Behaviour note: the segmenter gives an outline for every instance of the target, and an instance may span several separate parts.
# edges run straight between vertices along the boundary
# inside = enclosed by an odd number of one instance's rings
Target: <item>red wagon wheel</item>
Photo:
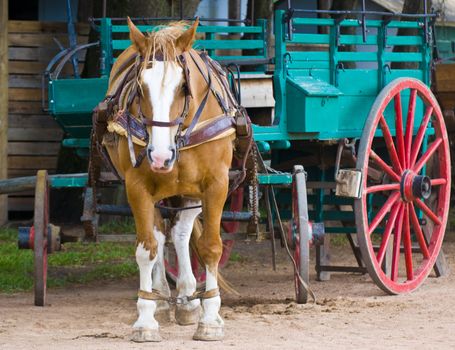
[[[166,273],[170,280],[176,283],[178,275],[178,263],[177,256],[174,250],[168,247],[167,253],[165,257],[165,263]],[[191,250],[191,262],[193,273],[197,281],[198,287],[201,287],[205,281],[206,277],[206,272],[205,267],[200,264],[195,252]],[[244,191],[243,187],[239,187],[236,191],[233,192],[228,200],[229,201],[228,206],[230,211],[239,212],[242,210],[243,204]],[[234,243],[235,240],[223,239],[223,252],[219,264],[219,268],[223,268],[229,260]],[[222,227],[225,232],[229,234],[234,234],[238,232],[240,222],[222,222]]]
[[[422,82],[409,78],[401,78],[395,80],[385,87],[377,98],[370,112],[360,141],[357,168],[363,172],[361,198],[355,200],[356,223],[359,243],[363,258],[371,277],[380,288],[391,294],[405,293],[414,290],[421,285],[430,272],[440,251],[448,217],[451,176],[449,146],[443,116],[434,96]],[[392,264],[387,267],[384,261],[389,257]]]
[[[35,306],[44,306],[46,299],[47,264],[47,236],[49,221],[49,188],[48,175],[46,170],[41,170],[37,172],[36,182],[34,216],[34,224],[32,229],[34,254],[34,286]]]

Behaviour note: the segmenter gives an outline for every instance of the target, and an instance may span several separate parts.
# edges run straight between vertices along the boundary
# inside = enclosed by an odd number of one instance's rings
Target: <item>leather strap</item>
[[[188,143],[184,147],[190,147],[196,145],[201,144],[216,137],[224,132],[229,129],[234,127],[235,123],[233,117],[225,115],[223,118],[218,118],[212,122],[209,123],[203,127],[194,131],[188,139]]]
[[[207,291],[203,290],[197,291],[190,296],[176,297],[168,296],[160,291],[158,290],[152,289],[152,292],[141,290],[138,291],[138,298],[155,301],[166,301],[172,304],[186,304],[191,301],[197,299],[208,299],[216,297],[220,295],[218,287]]]
[[[171,127],[176,126],[184,122],[184,117],[181,116],[169,122],[154,121],[154,120],[141,117],[141,120],[143,124],[147,126],[166,127]]]

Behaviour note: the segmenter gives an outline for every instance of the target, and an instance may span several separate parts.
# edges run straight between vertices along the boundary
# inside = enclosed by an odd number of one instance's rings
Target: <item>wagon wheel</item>
[[[292,223],[291,223],[293,235],[294,259],[297,265],[298,270],[297,272],[307,285],[309,284],[309,269],[310,263],[309,259],[310,241],[310,230],[308,216],[307,196],[306,185],[306,175],[301,166],[294,166],[294,176],[292,188]],[[294,279],[295,283],[296,299],[297,303],[306,303],[308,300],[308,291],[302,284],[296,275]]]
[[[46,299],[47,264],[47,236],[49,220],[49,188],[48,175],[46,170],[41,170],[37,172],[35,195],[34,220],[33,230],[34,254],[34,286],[35,306],[44,306]]]
[[[385,87],[377,98],[370,112],[360,141],[357,168],[363,172],[361,198],[355,200],[356,223],[360,248],[369,273],[376,284],[387,293],[396,294],[412,291],[421,285],[430,272],[440,251],[448,217],[451,176],[449,146],[443,116],[434,96],[428,88],[418,80],[409,78],[401,78],[395,80]],[[391,261],[391,268],[385,268],[384,259],[389,250]],[[395,128],[396,136],[392,135]]]
[[[178,275],[178,264],[177,257],[174,250],[169,247],[165,256],[165,261],[166,273],[168,277],[172,282],[176,283]],[[200,264],[196,254],[192,249],[191,251],[191,264],[193,272],[196,279],[198,288],[203,286],[206,278],[206,274],[205,267]],[[227,205],[230,211],[241,211],[243,206],[244,188],[240,187],[235,191],[233,192],[228,200],[229,202]],[[229,260],[234,243],[235,240],[223,239],[223,252],[219,264],[219,268],[223,268]],[[221,224],[224,231],[229,234],[237,233],[240,223],[238,222],[222,222]]]

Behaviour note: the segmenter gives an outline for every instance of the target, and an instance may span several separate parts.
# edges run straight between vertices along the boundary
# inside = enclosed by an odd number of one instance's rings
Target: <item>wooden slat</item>
[[[10,61],[9,64],[10,73],[15,74],[42,74],[45,70],[49,62],[40,62],[14,61]],[[62,74],[72,74],[73,70],[72,66],[68,62],[62,70]],[[83,63],[79,63],[79,71],[81,71],[83,67]]]
[[[28,102],[26,103],[18,101],[10,101],[8,104],[10,114],[41,114],[43,113],[42,109],[41,102]]]
[[[9,91],[9,101],[41,101],[41,89],[34,89],[14,88],[10,88]]]
[[[8,128],[8,137],[9,141],[28,141],[32,140],[49,141],[61,141],[63,136],[63,131],[60,129],[37,129],[15,128]]]
[[[10,74],[9,77],[9,87],[12,88],[41,88],[41,76],[37,75],[22,75]]]
[[[37,169],[9,169],[8,174],[9,176],[7,177],[11,178],[29,176],[35,176],[37,172]],[[47,169],[49,174],[54,174],[56,173],[55,169]]]
[[[8,159],[8,168],[11,169],[55,169],[57,164],[57,156],[32,156],[34,157],[26,156],[9,156]]]
[[[34,209],[34,198],[32,197],[14,197],[10,196],[8,199],[8,203],[9,211],[33,211]]]
[[[22,156],[27,155],[31,156],[42,155],[46,155],[55,156],[59,151],[61,146],[60,142],[9,142],[8,147],[8,156]]]
[[[7,149],[8,109],[8,49],[7,45],[8,11],[8,0],[0,0],[0,179],[4,179],[7,178],[7,168],[5,165],[7,161]],[[0,196],[0,226],[6,222],[8,218],[8,202],[6,196]]]
[[[449,64],[436,64],[435,67],[436,89],[438,93],[441,92],[455,92],[455,65],[451,63]]]
[[[8,36],[8,46],[31,47],[40,47],[59,48],[54,39],[55,37],[64,47],[68,46],[68,40],[67,35],[62,33],[49,35],[45,35],[37,33],[10,33]]]
[[[9,127],[12,128],[29,128],[38,129],[42,128],[51,129],[58,129],[60,128],[56,121],[48,114],[36,115],[30,115],[10,114],[8,119]]]
[[[18,21],[10,20],[8,23],[8,31],[11,33],[34,33],[38,32],[61,33],[67,33],[67,24],[64,22],[53,22],[31,21]],[[90,28],[89,24],[83,23],[76,23],[76,30],[79,35],[88,35]]]
[[[38,61],[42,62],[49,63],[54,56],[59,53],[59,48],[35,47],[9,47],[8,51],[9,53],[9,60],[12,61],[16,60],[19,61]],[[76,55],[79,61],[82,62],[85,60],[86,51],[80,50]]]

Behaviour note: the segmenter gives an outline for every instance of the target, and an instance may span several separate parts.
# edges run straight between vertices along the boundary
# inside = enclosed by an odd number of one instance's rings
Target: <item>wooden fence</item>
[[[42,75],[48,63],[55,54],[59,52],[57,41],[64,47],[68,47],[67,30],[66,23],[26,21],[8,21],[9,84],[8,149],[8,178],[34,175],[38,169],[46,169],[51,173],[55,173],[60,145],[63,135],[62,131],[52,117],[42,110],[41,101],[41,83]],[[33,193],[24,193],[19,196],[9,196],[8,205],[10,211],[26,211],[33,210]],[[78,43],[87,43],[89,29],[88,25],[77,25]],[[72,67],[68,67],[65,71],[70,72]]]

